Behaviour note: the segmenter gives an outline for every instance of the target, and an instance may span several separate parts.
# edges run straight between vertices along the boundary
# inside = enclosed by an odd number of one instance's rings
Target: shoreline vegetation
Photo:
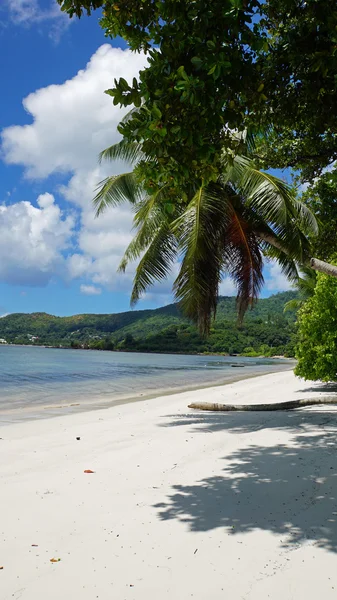
[[[296,338],[295,311],[284,312],[284,307],[288,302],[297,298],[298,294],[292,291],[277,294],[261,300],[248,312],[242,325],[238,325],[235,297],[223,297],[219,299],[217,314],[208,337],[201,336],[195,325],[181,315],[177,305],[173,304],[158,309],[135,311],[113,314],[86,314],[67,317],[57,317],[43,313],[22,314],[22,313],[11,314],[0,319],[0,338],[9,343],[19,345],[36,345],[55,347],[153,353],[170,353],[224,355],[238,355],[255,357],[294,356],[294,349]]]

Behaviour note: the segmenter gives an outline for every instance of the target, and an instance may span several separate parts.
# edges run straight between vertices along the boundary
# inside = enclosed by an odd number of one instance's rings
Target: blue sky
[[[103,92],[113,84],[114,77],[132,78],[145,64],[144,56],[130,54],[122,40],[107,41],[98,24],[99,14],[72,21],[61,14],[55,0],[2,0],[0,11],[0,41],[2,52],[0,75],[3,86],[1,114],[0,195],[0,313],[43,311],[59,315],[87,312],[117,312],[129,309],[129,295],[132,279],[132,269],[124,276],[115,273],[124,248],[131,238],[131,216],[127,208],[115,209],[100,219],[94,219],[91,201],[96,184],[109,174],[119,172],[124,165],[99,166],[97,160],[98,151],[118,140],[116,126],[123,114]],[[170,302],[171,280],[155,288],[139,303],[139,308],[155,307]],[[288,284],[274,264],[266,269],[263,296],[288,288]],[[231,281],[225,281],[220,291],[224,294],[235,294]]]

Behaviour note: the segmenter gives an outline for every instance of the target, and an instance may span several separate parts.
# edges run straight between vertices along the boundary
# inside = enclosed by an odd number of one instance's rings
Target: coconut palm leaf
[[[168,202],[172,203],[172,199],[167,194],[167,187],[168,186],[164,185],[149,196],[146,197],[138,202],[136,207],[134,219],[134,223],[135,227],[141,226],[150,217],[152,212],[154,211],[158,212],[158,209],[160,209],[162,216],[166,218],[165,207],[165,203]]]
[[[138,203],[142,196],[142,187],[139,185],[133,172],[131,172],[109,177],[99,183],[97,193],[93,200],[93,204],[96,211],[96,216],[98,216],[102,213],[109,207],[113,207],[121,204],[127,202],[134,205]]]
[[[252,306],[257,299],[264,281],[262,272],[263,264],[262,255],[258,239],[248,223],[232,203],[231,218],[230,224],[226,233],[227,239],[224,247],[225,255],[225,270],[229,274],[236,284],[237,290],[237,301],[239,322],[241,322],[245,313],[249,306]]]
[[[137,232],[127,248],[118,269],[120,272],[125,272],[128,263],[137,260],[149,247],[155,238],[163,223],[167,220],[167,216],[163,212],[163,208],[153,203],[153,197],[149,197],[145,201],[141,203],[141,209],[146,208],[146,218],[138,219],[137,226],[138,224]],[[137,213],[136,217],[140,216]]]
[[[313,214],[308,207],[298,200],[296,198],[292,187],[278,178],[270,174],[256,169],[252,160],[243,156],[236,156],[231,167],[227,171],[227,175],[245,199],[246,206],[258,212],[261,217],[269,223],[288,226],[290,218],[294,219],[304,230],[309,230],[312,232],[317,232],[317,222]]]
[[[145,156],[141,148],[142,148],[141,144],[134,142],[126,142],[122,140],[122,141],[115,144],[109,147],[102,151],[99,155],[99,160],[100,164],[103,160],[111,161],[116,160],[122,160],[128,162],[132,164],[137,163],[145,158]]]
[[[131,297],[131,306],[133,306],[151,285],[168,277],[168,275],[177,256],[177,242],[176,238],[173,234],[168,222],[165,220],[153,238],[152,241],[138,265],[134,279]]]
[[[314,293],[317,281],[317,275],[315,271],[308,267],[301,267],[300,271],[301,271],[302,276],[298,278],[296,282],[296,286],[300,293],[300,299],[294,299],[286,303],[284,307],[284,312],[291,311],[289,310],[296,311],[303,305],[305,301],[309,299]]]
[[[180,253],[183,257],[179,274],[174,284],[174,293],[184,313],[198,323],[199,328],[202,333],[208,333],[212,315],[215,315],[218,295],[218,289],[221,278],[223,261],[222,254],[222,243],[221,236],[225,232],[227,220],[227,206],[219,194],[215,185],[206,187],[202,186],[195,194],[184,212],[173,224],[173,230],[178,240]]]

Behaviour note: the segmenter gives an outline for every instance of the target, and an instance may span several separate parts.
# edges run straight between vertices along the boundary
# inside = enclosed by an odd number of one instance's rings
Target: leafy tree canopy
[[[142,0],[57,0],[63,11],[79,17],[98,8],[104,10],[101,24],[107,36],[122,36],[133,50],[148,52],[149,66],[141,72],[139,79],[128,82],[122,78],[108,92],[116,105],[139,107],[118,127],[125,140],[140,143],[147,160],[140,166],[138,174],[148,187],[171,181],[172,188],[185,186],[192,171],[202,181],[215,180],[219,172],[222,151],[236,152],[241,140],[230,133],[234,130],[270,130],[271,140],[277,140],[277,144],[261,145],[260,157],[265,166],[304,168],[306,178],[314,177],[337,156],[336,126],[337,30],[337,8],[334,0],[269,0],[264,3],[254,0]]]
[[[306,379],[328,381],[337,381],[337,332],[336,328],[337,316],[337,280],[324,274],[318,274],[317,282],[314,294],[300,311],[298,320],[299,326],[297,352],[298,364],[295,369],[295,374]]]
[[[320,225],[318,235],[315,235],[311,240],[312,251],[315,256],[325,261],[329,261],[332,256],[337,254],[337,170],[335,169],[324,173],[309,186],[303,193],[301,199],[311,210],[316,217]]]

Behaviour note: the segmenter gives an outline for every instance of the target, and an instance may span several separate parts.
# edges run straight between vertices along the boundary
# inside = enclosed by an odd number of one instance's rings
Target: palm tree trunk
[[[231,412],[248,411],[270,411],[291,410],[304,407],[318,405],[333,405],[337,404],[337,396],[333,398],[329,397],[325,398],[303,399],[296,400],[277,403],[258,404],[236,405],[202,402],[198,402],[188,405],[188,408],[209,411]]]
[[[329,275],[333,277],[337,277],[337,267],[328,263],[315,258],[311,258],[309,262],[309,265],[313,270],[321,272],[327,275]]]
[[[314,270],[325,274],[337,278],[337,266],[331,264],[316,258],[310,258],[304,262],[304,266],[308,266]],[[271,234],[262,232],[256,232],[256,235],[262,240],[268,243],[286,254],[289,254],[288,250],[275,238]]]

